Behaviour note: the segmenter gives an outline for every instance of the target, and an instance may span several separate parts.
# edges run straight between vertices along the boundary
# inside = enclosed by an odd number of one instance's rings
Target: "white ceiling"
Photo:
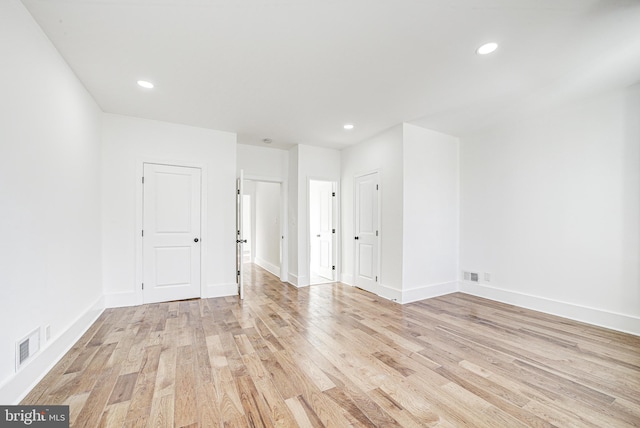
[[[559,102],[606,88],[633,84],[640,79],[640,0],[22,0],[27,8],[104,111],[239,133],[239,143],[260,144],[263,138],[272,138],[274,148],[298,143],[340,148],[360,141],[404,121],[455,135],[465,135],[482,127]],[[475,54],[476,47],[490,40],[501,44],[494,54],[482,57]],[[151,80],[157,87],[150,91],[136,86],[137,79]],[[343,123],[355,123],[355,130],[343,131]]]

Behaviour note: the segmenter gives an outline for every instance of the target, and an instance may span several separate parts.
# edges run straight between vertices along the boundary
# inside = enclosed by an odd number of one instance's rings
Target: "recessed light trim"
[[[269,138],[265,138],[262,140],[264,144],[271,144],[273,140]]]
[[[354,125],[350,123],[348,123],[343,126],[343,128],[346,130],[352,130],[354,129]]]
[[[137,83],[140,87],[142,87],[146,89],[152,89],[154,88],[154,84],[148,81],[142,80],[138,80]]]
[[[484,44],[477,49],[476,52],[479,55],[485,55],[489,54],[493,52],[498,48],[498,44],[494,42],[490,42]]]

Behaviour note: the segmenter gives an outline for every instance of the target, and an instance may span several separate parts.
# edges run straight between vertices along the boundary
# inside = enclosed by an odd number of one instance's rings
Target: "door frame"
[[[280,184],[280,229],[281,242],[280,249],[281,253],[280,278],[279,278],[281,282],[288,282],[289,261],[288,258],[289,253],[288,238],[288,185],[287,180],[278,178],[249,174],[244,174],[244,181],[265,182]]]
[[[377,254],[376,267],[378,279],[375,286],[376,295],[381,295],[382,285],[381,259],[382,247],[382,239],[384,233],[382,229],[382,194],[383,190],[382,179],[382,169],[375,169],[364,172],[360,172],[354,175],[352,184],[353,188],[353,217],[352,230],[354,235],[356,231],[356,212],[357,196],[356,187],[358,178],[373,174],[377,174],[378,178],[377,210],[378,228],[379,233],[377,237]],[[357,253],[355,244],[354,243],[352,256],[353,262],[353,285],[356,286],[356,270],[357,262],[356,255]]]
[[[203,268],[208,246],[207,221],[207,183],[208,185],[206,165],[202,163],[182,160],[171,160],[145,157],[136,160],[135,189],[135,227],[134,231],[135,241],[135,305],[139,305],[144,304],[144,297],[142,287],[144,275],[143,244],[142,232],[144,223],[143,218],[144,187],[142,181],[145,163],[172,166],[198,168],[201,170],[201,183],[200,196],[201,200],[200,213],[201,224],[200,227],[200,240],[201,244],[200,251],[200,297],[204,296],[204,284],[207,284],[206,275],[206,269]]]
[[[333,282],[341,282],[341,261],[340,252],[341,248],[340,205],[340,182],[334,179],[310,176],[307,179],[307,206],[306,231],[307,249],[306,266],[308,271],[309,285],[311,285],[311,252],[310,248],[311,244],[310,239],[311,225],[310,215],[311,217],[311,181],[331,182],[333,186],[336,194],[332,209],[332,218],[333,226],[336,230],[335,236],[333,237],[332,250],[333,265],[335,266],[335,270]]]

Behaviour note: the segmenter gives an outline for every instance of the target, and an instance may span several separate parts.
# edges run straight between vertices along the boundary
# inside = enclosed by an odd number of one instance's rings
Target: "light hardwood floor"
[[[336,283],[297,289],[282,283],[262,269],[252,266],[247,272],[248,289],[244,303],[234,298],[203,299],[107,310],[73,348],[24,400],[23,404],[70,404],[72,427],[165,426],[188,427],[241,426],[283,426],[476,427],[611,427],[640,426],[640,338],[458,293],[406,305],[395,304],[358,289]]]

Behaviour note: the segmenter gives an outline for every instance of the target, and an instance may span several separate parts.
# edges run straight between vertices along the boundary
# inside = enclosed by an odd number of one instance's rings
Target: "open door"
[[[243,170],[240,170],[240,174],[237,180],[237,201],[236,205],[237,209],[236,218],[236,245],[237,243],[236,252],[237,281],[239,298],[244,300],[243,277],[243,267],[244,245],[247,241],[244,239],[243,226]]]
[[[309,238],[310,248],[310,283],[315,284],[335,281],[335,227],[334,223],[335,203],[335,183],[327,181],[310,180],[309,185],[309,228],[310,234]]]

